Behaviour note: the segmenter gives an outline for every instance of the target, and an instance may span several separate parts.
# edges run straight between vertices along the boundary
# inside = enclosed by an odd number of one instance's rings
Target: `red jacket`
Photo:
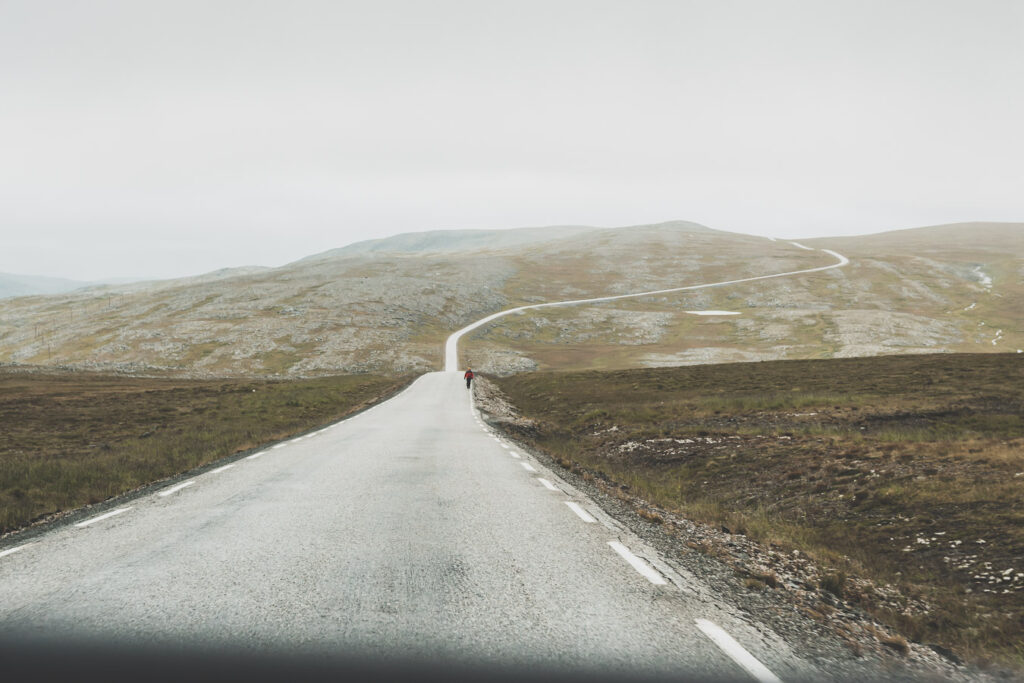
[[[467,370],[464,375],[464,379],[472,379],[474,376],[474,372],[473,374],[472,370]]]

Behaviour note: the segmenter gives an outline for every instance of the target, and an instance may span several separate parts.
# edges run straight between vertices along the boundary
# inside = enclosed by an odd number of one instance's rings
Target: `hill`
[[[51,294],[71,291],[88,285],[91,283],[73,280],[40,276],[0,273],[0,299],[21,296],[40,294]]]
[[[373,240],[318,254],[279,268],[229,269],[193,278],[108,286],[55,295],[22,297],[0,302],[0,362],[192,376],[302,376],[342,372],[416,373],[441,367],[443,339],[452,331],[489,313],[522,304],[636,292],[811,268],[833,262],[828,255],[784,241],[720,231],[679,221],[654,225],[607,228],[563,227],[497,231],[440,231]],[[1024,348],[1021,320],[1022,224],[971,226],[941,226],[858,237],[805,241],[807,246],[836,248],[854,261],[843,269],[692,292],[525,313],[479,329],[464,342],[468,361],[487,374],[521,370],[650,367],[764,359],[832,357],[951,351],[993,351]],[[730,316],[692,314],[716,310],[735,312]]]
[[[687,365],[721,362],[945,352],[988,352],[1024,350],[1024,224],[956,224],[860,236],[800,241],[805,246],[835,249],[852,259],[847,267],[825,272],[678,294],[535,312],[478,331],[468,340],[469,362],[486,370],[494,356],[516,352],[540,369],[601,369]],[[730,279],[730,268],[709,268],[705,263],[699,272],[678,271],[680,284]],[[731,310],[733,316],[693,316],[685,311]],[[724,243],[694,240],[701,249],[716,249]],[[639,255],[624,253],[621,259],[624,270]],[[728,256],[750,255],[741,249],[733,249]],[[769,273],[768,260],[760,266]]]

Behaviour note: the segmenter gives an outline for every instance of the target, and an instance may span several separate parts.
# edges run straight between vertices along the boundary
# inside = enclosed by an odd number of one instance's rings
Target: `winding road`
[[[445,371],[456,371],[460,368],[458,356],[458,343],[462,336],[471,331],[507,315],[528,310],[552,307],[560,307],[603,302],[710,288],[763,280],[813,273],[843,267],[849,263],[849,259],[833,250],[821,249],[838,260],[835,263],[820,267],[717,282],[685,286],[627,294],[525,305],[504,310],[476,321],[450,335],[446,342],[445,351]],[[796,242],[792,244],[803,250],[813,250]]]
[[[628,295],[518,307],[490,316],[451,335],[446,346],[446,371],[424,375],[395,397],[367,411],[313,433],[184,476],[131,499],[82,512],[30,539],[0,546],[0,631],[26,638],[83,638],[123,644],[223,647],[255,652],[341,653],[378,658],[407,657],[616,674],[654,674],[762,681],[819,680],[830,676],[799,656],[783,638],[725,606],[710,586],[674,566],[553,471],[484,424],[456,370],[458,341],[466,332],[515,311],[688,290],[820,271],[845,265],[846,259],[831,251],[838,263],[821,268]]]

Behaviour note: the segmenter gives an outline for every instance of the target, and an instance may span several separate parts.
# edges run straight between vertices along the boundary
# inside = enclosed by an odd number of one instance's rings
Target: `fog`
[[[577,224],[615,226],[684,219],[727,230],[784,238],[852,234],[970,220],[1024,220],[1024,5],[1013,1],[793,2],[277,2],[0,2],[0,271],[87,279],[179,276],[244,264],[276,265],[354,241],[409,231]]]

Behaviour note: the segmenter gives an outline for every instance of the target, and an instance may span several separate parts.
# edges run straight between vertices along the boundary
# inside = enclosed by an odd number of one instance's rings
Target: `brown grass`
[[[497,380],[513,404],[540,427],[522,435],[558,459],[664,509],[812,557],[824,570],[820,590],[856,603],[908,639],[944,645],[965,656],[1024,664],[1024,621],[1024,495],[1024,357],[1016,354],[949,354],[810,361],[785,361],[629,371],[525,374]],[[885,589],[877,593],[850,588],[854,579],[869,579]]]
[[[8,532],[56,513],[99,501],[241,451],[334,421],[397,389],[408,380],[355,374],[294,381],[249,380],[171,380],[50,371],[32,373],[0,368],[0,533]]]

